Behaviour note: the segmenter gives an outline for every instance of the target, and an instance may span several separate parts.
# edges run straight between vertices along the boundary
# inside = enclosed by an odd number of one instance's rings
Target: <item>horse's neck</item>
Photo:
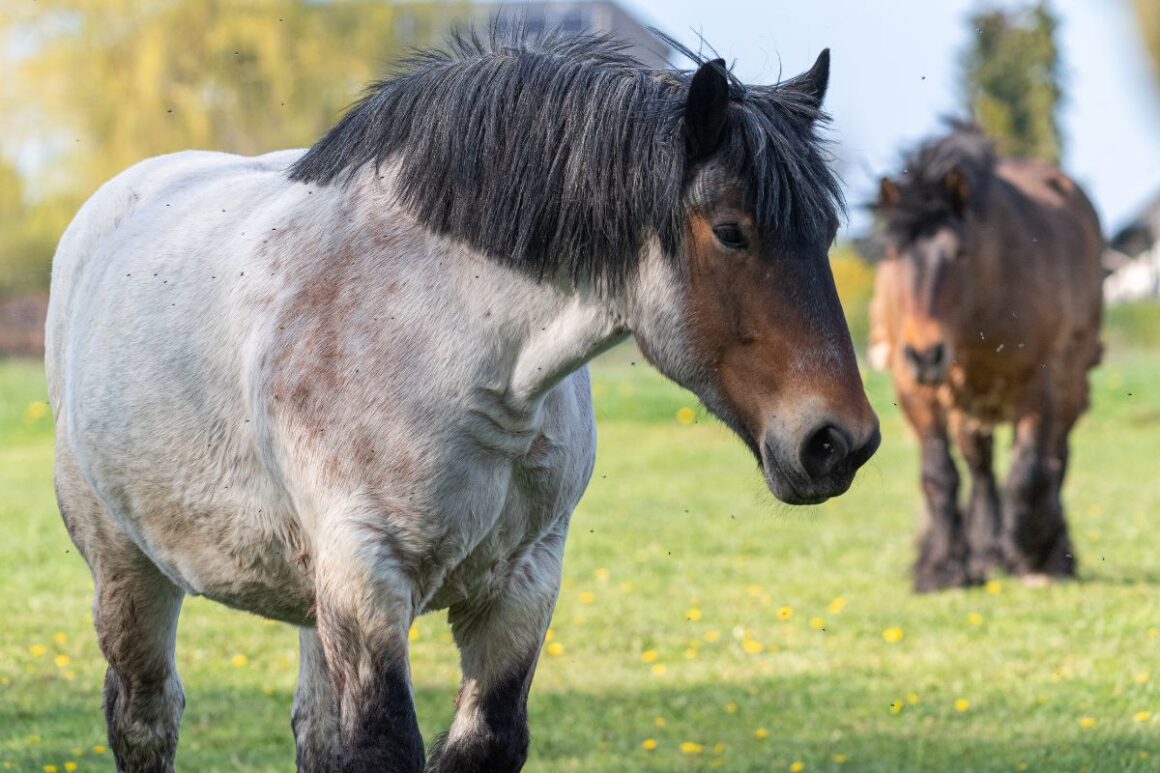
[[[352,233],[380,235],[370,248],[369,263],[363,276],[389,277],[383,284],[406,286],[414,295],[415,307],[431,328],[446,327],[442,334],[450,349],[476,362],[473,371],[488,374],[486,388],[502,396],[510,409],[533,412],[540,397],[583,364],[627,335],[622,299],[610,299],[586,288],[574,288],[569,281],[549,279],[539,281],[520,271],[505,267],[459,242],[430,234],[394,201],[388,181],[375,186],[362,179],[349,190],[345,210],[359,213],[351,223]]]

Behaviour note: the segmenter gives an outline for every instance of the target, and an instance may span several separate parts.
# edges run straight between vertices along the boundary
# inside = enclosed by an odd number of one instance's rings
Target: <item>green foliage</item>
[[[1160,83],[1160,0],[1133,0],[1137,18],[1139,23],[1138,28],[1143,38],[1147,50],[1152,62],[1154,73]]]
[[[1018,13],[996,10],[980,12],[971,17],[970,24],[975,33],[974,41],[964,57],[964,88],[967,105],[974,118],[996,142],[1001,155],[1042,159],[1058,163],[1063,151],[1057,109],[1063,95],[1060,56],[1054,39],[1058,21],[1044,3],[1039,3],[1033,10]]]
[[[1094,377],[1093,410],[1075,434],[1066,500],[1081,564],[1079,582],[1027,589],[1006,578],[986,589],[915,597],[906,577],[920,495],[917,452],[882,375],[869,375],[870,397],[883,419],[883,446],[846,496],[815,509],[791,509],[773,504],[746,449],[698,408],[693,423],[679,423],[675,412],[697,403],[644,365],[630,346],[602,357],[592,370],[601,435],[597,467],[568,539],[564,586],[552,623],[554,650],[541,661],[529,705],[533,734],[528,773],[704,770],[785,771],[797,760],[807,770],[906,771],[1153,770],[1160,753],[1160,674],[1154,657],[1160,634],[1155,592],[1160,581],[1160,490],[1152,482],[1158,447],[1160,363],[1152,353],[1113,352]],[[0,665],[0,766],[36,771],[74,761],[80,770],[111,769],[99,702],[104,668],[90,623],[90,580],[54,509],[51,481],[51,421],[31,406],[45,398],[38,365],[0,362]],[[289,717],[297,665],[295,631],[197,599],[189,599],[179,633],[177,663],[188,694],[178,761],[179,770],[284,771],[294,767]],[[421,617],[411,649],[420,723],[428,740],[448,725],[458,684],[457,660],[444,615]],[[682,753],[681,743],[698,743],[700,752]]]
[[[0,294],[46,285],[49,260],[59,234],[80,202],[113,175],[143,158],[183,149],[217,149],[247,154],[305,145],[322,135],[366,83],[385,73],[387,62],[413,46],[425,44],[466,6],[456,4],[279,0],[240,3],[221,0],[59,0],[50,4],[0,0],[0,51],[7,61],[0,62],[0,133],[5,143],[0,160],[31,154],[40,158],[34,173],[23,180],[0,168]],[[9,217],[13,200],[23,204]]]

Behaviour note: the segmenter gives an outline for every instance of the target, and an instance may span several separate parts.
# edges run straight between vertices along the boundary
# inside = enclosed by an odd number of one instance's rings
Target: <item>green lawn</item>
[[[620,348],[594,367],[601,442],[595,478],[574,521],[549,653],[541,662],[530,704],[533,738],[529,771],[685,770],[718,767],[733,771],[821,770],[1142,771],[1160,767],[1160,498],[1160,356],[1143,350],[1114,350],[1095,378],[1095,411],[1080,423],[1066,498],[1081,565],[1081,581],[1038,590],[1001,578],[986,589],[919,597],[910,594],[907,572],[919,502],[915,451],[883,377],[871,377],[868,388],[883,420],[884,443],[848,495],[818,508],[793,509],[774,503],[742,445],[696,408],[697,423],[681,425],[675,413],[695,401]],[[52,497],[50,420],[28,406],[44,399],[43,380],[35,363],[0,364],[0,766],[23,770],[112,769],[99,705],[103,667],[89,623],[90,577],[59,522]],[[177,655],[188,698],[177,764],[186,771],[293,769],[293,751],[288,719],[296,671],[294,631],[194,599],[186,603]],[[412,663],[421,720],[428,737],[448,724],[457,680],[456,656],[443,619],[433,615],[417,623]]]

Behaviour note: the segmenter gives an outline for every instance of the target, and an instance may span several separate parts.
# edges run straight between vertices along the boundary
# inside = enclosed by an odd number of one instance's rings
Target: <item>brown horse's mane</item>
[[[871,207],[881,219],[887,234],[898,246],[903,246],[927,232],[948,223],[959,223],[967,210],[979,210],[984,206],[986,189],[990,186],[994,175],[997,159],[993,143],[976,124],[948,118],[950,133],[923,143],[904,158],[901,174],[891,180],[897,192],[896,199],[886,206],[880,201]],[[947,184],[948,176],[956,173],[963,186],[957,190],[967,192],[961,200]]]

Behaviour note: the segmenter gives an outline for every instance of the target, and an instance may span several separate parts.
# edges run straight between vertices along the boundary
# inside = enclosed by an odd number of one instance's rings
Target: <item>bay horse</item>
[[[108,666],[103,698],[112,750],[120,770],[172,770],[184,698],[173,655],[182,597],[192,593],[300,628],[300,674],[291,717],[298,769],[306,771],[516,771],[529,753],[526,696],[558,593],[566,529],[594,468],[595,428],[586,361],[632,334],[661,373],[694,391],[751,449],[773,494],[788,503],[816,503],[843,493],[879,443],[877,419],[867,401],[827,259],[842,199],[818,130],[830,66],[826,51],[806,73],[775,86],[744,86],[719,61],[696,57],[696,72],[648,70],[607,37],[509,36],[495,30],[486,40],[465,32],[376,85],[313,148],[252,157],[189,151],[145,161],[108,182],[82,209],[61,240],[54,264],[46,366],[57,425],[55,485],[63,520],[94,575],[96,632]],[[427,753],[416,721],[408,659],[408,630],[417,615],[446,608],[461,658],[462,680],[450,729]]]
[[[875,205],[885,249],[871,306],[871,362],[890,371],[900,406],[920,441],[926,520],[914,573],[915,590],[924,591],[981,583],[992,568],[1000,568],[1030,581],[1075,576],[1076,562],[1060,498],[1068,463],[1068,434],[1089,404],[1088,371],[1101,360],[1102,238],[1098,217],[1082,189],[1055,166],[1041,161],[997,158],[990,140],[974,125],[952,122],[949,134],[925,142],[907,157],[902,174],[882,180]],[[1001,496],[993,471],[993,428],[1004,422],[1013,423],[1013,455]],[[971,476],[971,490],[964,513],[958,499],[959,477],[951,452],[956,445]]]

